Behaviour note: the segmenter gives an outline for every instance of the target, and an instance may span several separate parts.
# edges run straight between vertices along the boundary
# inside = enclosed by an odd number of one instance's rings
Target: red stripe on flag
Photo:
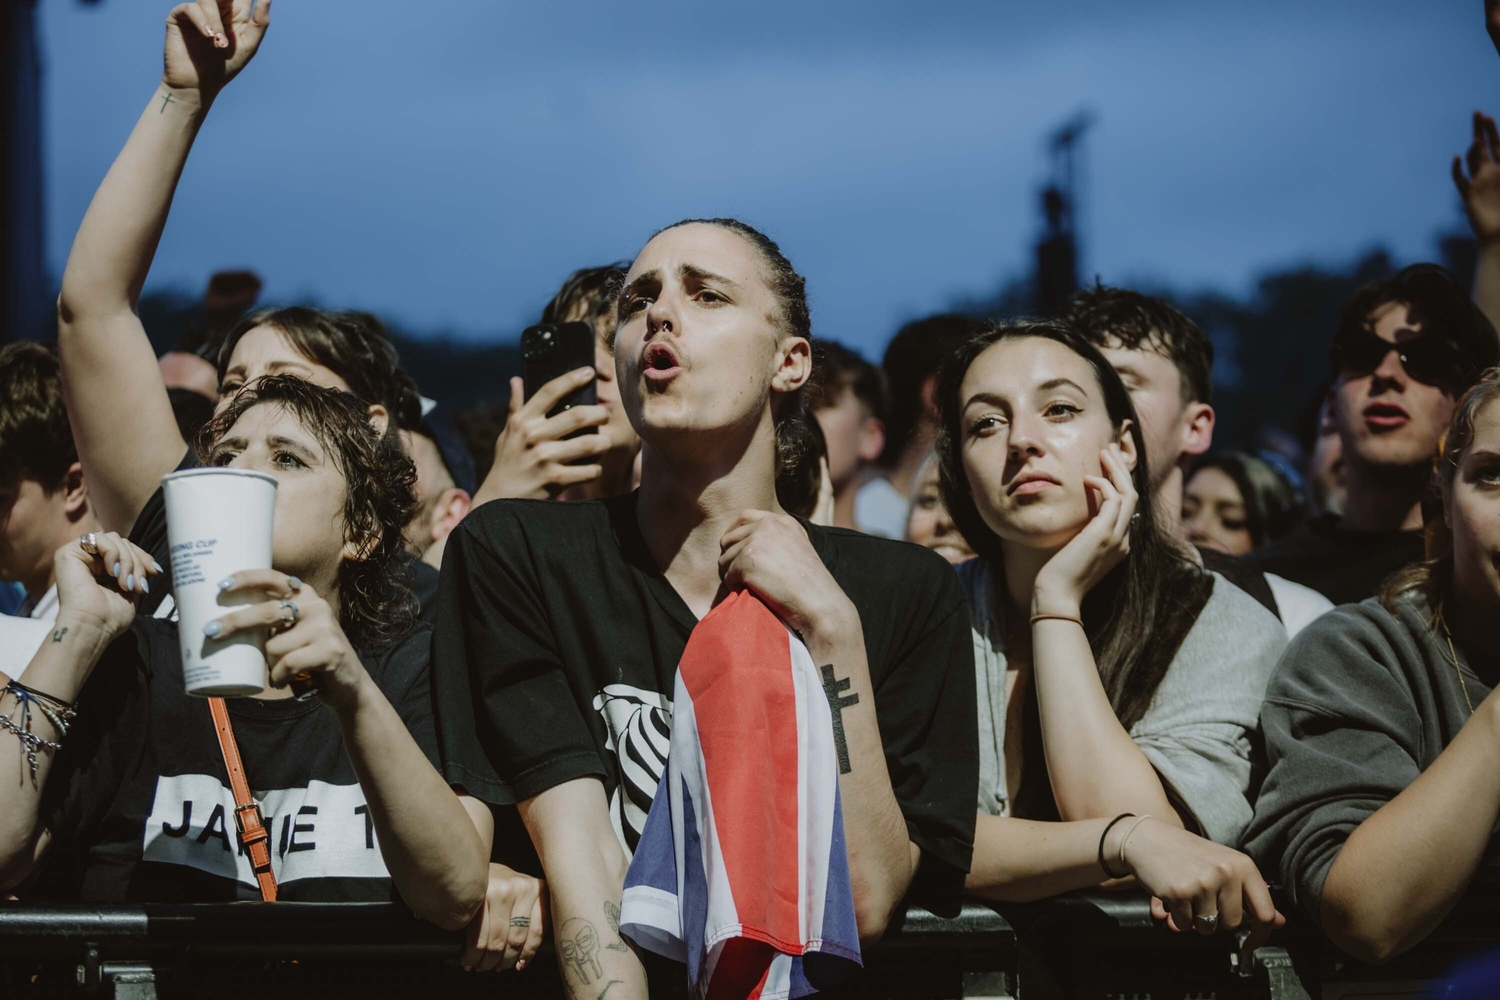
[[[798,859],[799,852],[797,719],[788,630],[755,596],[738,591],[725,599],[692,633],[679,665],[680,675],[693,703],[713,813],[713,820],[738,916],[747,936],[774,944],[781,951],[800,955]]]

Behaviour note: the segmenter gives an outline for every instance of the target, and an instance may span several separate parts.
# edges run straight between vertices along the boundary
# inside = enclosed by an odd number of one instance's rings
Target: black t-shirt
[[[634,850],[666,761],[675,672],[696,619],[651,558],[636,522],[637,494],[600,501],[494,501],[470,513],[449,538],[444,557],[434,649],[434,702],[448,781],[493,804],[506,805],[578,777],[599,776],[605,787],[616,832],[628,850]],[[887,767],[911,840],[923,849],[922,896],[944,906],[956,899],[971,859],[978,771],[976,699],[968,609],[957,577],[942,558],[921,547],[838,529],[806,525],[815,550],[860,613]]]
[[[172,563],[168,538],[167,521],[163,489],[157,488],[138,515],[127,537],[129,541],[145,551],[162,567],[162,573],[153,579],[151,592],[140,596],[137,601],[138,614],[149,616],[160,614],[163,618],[172,613],[174,607],[170,604],[163,610],[160,606],[172,595]],[[197,468],[201,465],[194,451],[190,448],[174,471],[182,471]]]
[[[171,603],[162,606],[171,594],[172,574],[166,511],[163,490],[158,488],[143,507],[129,533],[128,540],[150,554],[164,571],[154,579],[151,593],[140,596],[137,603],[138,613],[149,616],[169,617],[175,609]],[[407,576],[405,584],[413,593],[413,611],[418,620],[432,625],[434,612],[432,600],[436,593],[439,575],[437,570],[412,555],[403,553],[400,564]],[[174,472],[197,468],[201,465],[194,452],[190,449]]]
[[[1363,532],[1346,529],[1334,515],[1324,515],[1307,521],[1282,538],[1243,557],[1247,562],[1264,573],[1272,573],[1314,589],[1330,599],[1335,605],[1359,602],[1376,594],[1384,580],[1392,573],[1425,557],[1422,531]]]
[[[139,617],[133,628],[110,647],[80,694],[77,716],[48,777],[42,812],[54,837],[38,887],[43,894],[100,902],[198,902],[261,898],[246,855],[238,841],[232,793],[208,705],[184,692],[176,622]],[[343,746],[340,726],[333,710],[317,700],[235,698],[226,701],[249,785],[266,818],[280,898],[289,901],[390,901],[395,892],[377,843],[364,795]],[[428,670],[431,630],[421,625],[411,635],[361,660],[433,765],[438,761]]]

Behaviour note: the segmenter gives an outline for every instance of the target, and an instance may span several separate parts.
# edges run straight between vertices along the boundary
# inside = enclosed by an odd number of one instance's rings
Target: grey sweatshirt
[[[1236,844],[1250,817],[1251,738],[1269,678],[1287,642],[1283,625],[1254,598],[1215,572],[1213,592],[1179,648],[1144,715],[1128,733],[1158,773],[1169,796],[1187,811],[1202,835],[1222,844]],[[981,814],[1008,815],[1010,806],[1004,758],[1006,710],[1006,661],[1003,647],[1004,627],[990,569],[978,558],[958,567],[970,601],[979,702],[980,780],[978,810]]]
[[[1341,847],[1357,826],[1416,779],[1453,739],[1470,714],[1446,640],[1428,627],[1429,605],[1414,592],[1401,599],[1392,615],[1375,598],[1337,608],[1312,623],[1291,643],[1270,684],[1261,716],[1269,767],[1243,844],[1265,874],[1288,888],[1298,906],[1316,919],[1324,881]],[[1491,688],[1472,672],[1461,648],[1455,648],[1470,700],[1477,707]]]

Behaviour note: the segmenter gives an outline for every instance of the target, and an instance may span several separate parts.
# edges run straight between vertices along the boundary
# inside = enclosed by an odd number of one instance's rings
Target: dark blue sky
[[[1430,257],[1432,234],[1460,218],[1447,164],[1466,144],[1471,110],[1500,111],[1500,61],[1483,32],[1480,0],[1181,2],[926,2],[766,0],[753,4],[362,0],[278,0],[262,54],[219,100],[190,160],[150,283],[197,290],[212,269],[249,265],[266,277],[268,298],[370,308],[404,324],[466,336],[514,337],[571,268],[631,256],[655,228],[686,216],[735,214],[771,233],[809,279],[815,331],[876,353],[899,323],[1028,267],[1049,128],[1083,105],[1099,117],[1088,141],[1087,272],[1111,280],[1244,290],[1263,267],[1305,260],[1339,262],[1379,240],[1404,261]],[[158,81],[165,2],[44,0],[41,9],[45,69],[49,260],[58,274],[88,200]]]

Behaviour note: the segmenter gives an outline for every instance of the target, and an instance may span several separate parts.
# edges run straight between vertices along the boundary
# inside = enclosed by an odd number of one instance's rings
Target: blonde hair
[[[1452,534],[1443,515],[1443,507],[1451,497],[1454,480],[1464,454],[1473,442],[1478,416],[1488,405],[1500,399],[1500,366],[1484,371],[1477,383],[1464,393],[1457,404],[1449,427],[1440,440],[1434,460],[1432,484],[1436,507],[1425,511],[1425,560],[1402,569],[1391,575],[1382,586],[1379,594],[1382,605],[1392,612],[1398,599],[1414,590],[1423,593],[1432,609],[1432,621],[1435,627],[1441,617],[1443,604],[1451,589],[1453,572]]]

